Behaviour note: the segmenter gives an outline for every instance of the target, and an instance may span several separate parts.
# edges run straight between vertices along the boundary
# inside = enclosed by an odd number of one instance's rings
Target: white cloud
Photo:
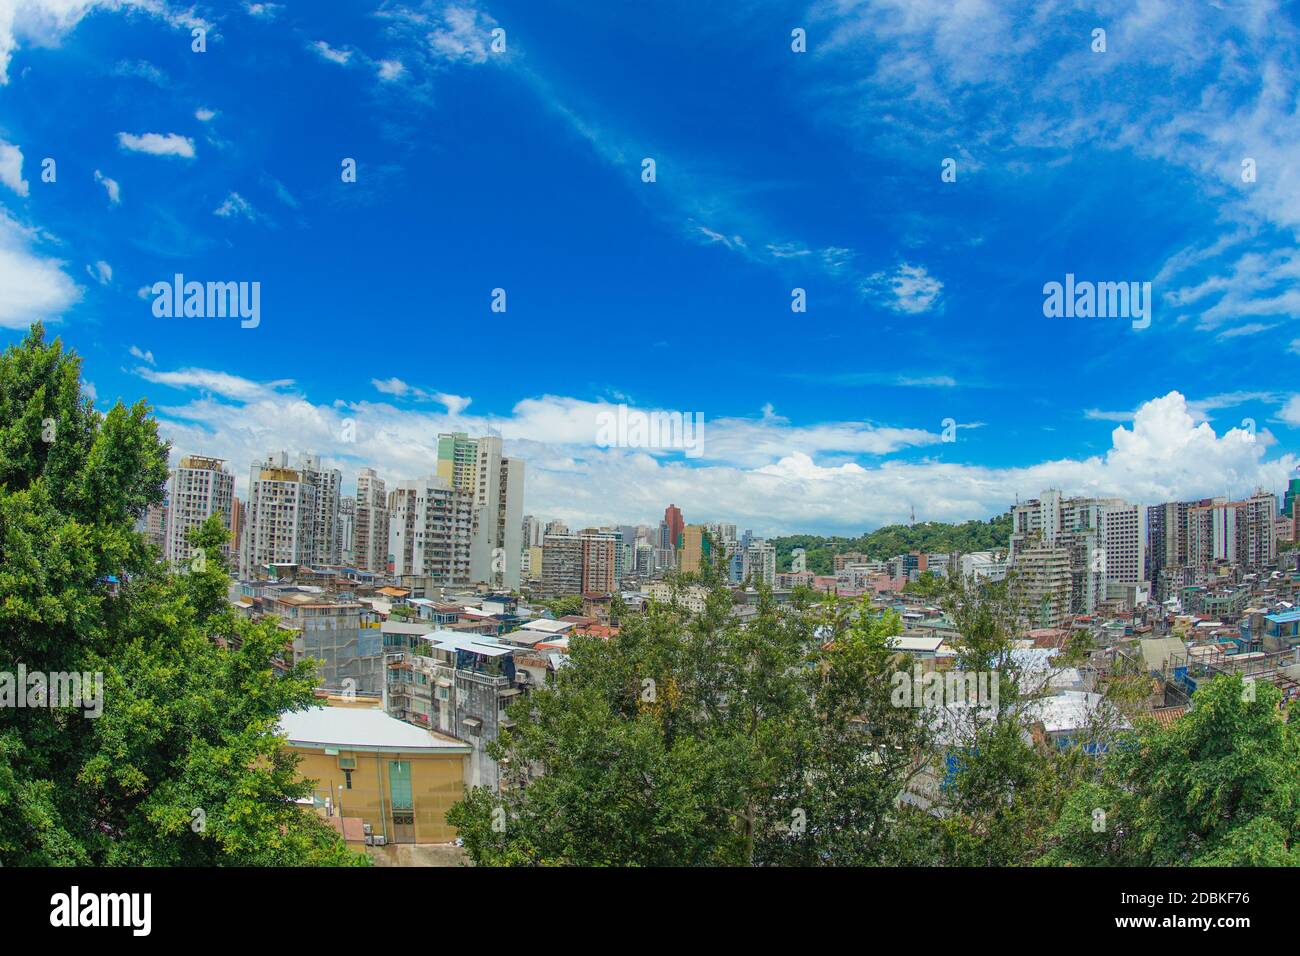
[[[399,60],[383,60],[379,62],[378,75],[380,80],[387,82],[395,80],[401,76],[405,70],[404,66]]]
[[[120,194],[120,187],[118,182],[110,178],[105,176],[98,169],[94,171],[94,177],[95,181],[103,185],[111,204],[117,205],[121,203]]]
[[[310,46],[319,56],[328,61],[341,65],[346,65],[352,56],[351,50],[336,49],[332,47],[325,41],[316,41]]]
[[[280,391],[293,385],[293,380],[287,379],[261,383],[221,371],[197,368],[188,368],[171,371],[162,371],[138,366],[133,372],[151,383],[164,385],[183,390],[188,389],[197,390],[241,402],[252,402],[283,398]]]
[[[186,158],[193,158],[195,154],[193,140],[189,138],[175,133],[162,134],[150,132],[140,135],[118,132],[119,145],[126,150],[161,156],[178,156]]]
[[[219,207],[214,210],[214,215],[225,218],[245,218],[251,221],[256,221],[260,216],[253,206],[238,193],[231,191]]]
[[[174,28],[188,31],[195,27],[211,29],[211,24],[194,14],[192,7],[177,8],[165,0],[15,0],[4,0],[0,5],[0,85],[7,85],[9,67],[14,53],[23,45],[38,47],[54,47],[89,14],[95,10],[137,12],[158,18]]]
[[[136,344],[129,347],[129,354],[134,357],[146,362],[150,365],[156,364],[154,357],[151,351],[141,350]]]
[[[37,320],[57,321],[61,314],[82,299],[83,291],[63,270],[64,262],[42,256],[34,250],[41,238],[36,231],[21,226],[0,206],[0,291],[0,328],[22,328]]]
[[[22,178],[23,155],[20,147],[0,140],[0,182],[21,196],[26,197],[29,193],[29,183]]]
[[[209,122],[218,114],[212,109],[201,107],[195,110],[194,117],[201,122]]]
[[[466,6],[451,5],[444,10],[441,24],[428,37],[429,46],[437,55],[450,60],[463,60],[476,63],[484,63],[488,57],[491,31],[496,25],[496,21],[489,16]]]
[[[283,8],[283,5],[272,3],[245,3],[245,9],[250,16],[261,19],[274,19]]]
[[[447,407],[449,416],[457,416],[472,403],[470,398],[442,392],[431,392],[415,387],[396,377],[383,380],[372,379],[371,384],[381,393],[419,401],[434,401]]]
[[[868,277],[861,286],[864,294],[893,311],[908,314],[919,314],[929,311],[939,299],[943,286],[941,282],[930,275],[924,267],[903,263],[891,273],[879,272]]]
[[[374,467],[390,481],[428,474],[440,430],[502,435],[508,452],[527,461],[526,511],[575,523],[656,521],[669,500],[684,508],[690,520],[726,520],[769,534],[801,531],[852,532],[906,519],[914,505],[919,519],[957,521],[1003,513],[1018,494],[1024,499],[1052,486],[1074,494],[1117,495],[1140,504],[1281,487],[1297,463],[1294,454],[1268,459],[1276,439],[1264,428],[1251,443],[1241,428],[1218,434],[1206,423],[1197,423],[1177,391],[1141,405],[1131,426],[1114,429],[1109,451],[1092,457],[1060,459],[1022,467],[996,468],[960,464],[961,443],[943,445],[925,431],[840,422],[795,427],[769,409],[759,418],[707,420],[704,429],[705,458],[692,465],[680,455],[595,446],[595,414],[613,406],[553,396],[521,401],[507,416],[480,416],[402,409],[383,403],[340,401],[324,405],[241,379],[240,391],[258,396],[229,403],[209,398],[158,410],[164,435],[174,441],[175,454],[207,453],[236,462],[251,462],[273,448],[318,453],[344,470],[346,484],[360,467]],[[845,461],[845,455],[883,453],[920,442],[943,452],[945,459]],[[354,425],[355,443],[340,440],[349,419]]]
[[[106,286],[111,283],[113,272],[110,264],[103,260],[99,260],[92,265],[88,265],[86,269],[88,275],[102,286]]]

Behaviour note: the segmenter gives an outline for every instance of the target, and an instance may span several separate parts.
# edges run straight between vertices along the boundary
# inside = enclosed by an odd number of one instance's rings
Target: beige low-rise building
[[[361,818],[375,842],[392,843],[446,843],[456,838],[455,830],[446,821],[446,811],[463,796],[466,757],[472,752],[469,745],[394,718],[377,709],[350,707],[314,707],[281,716],[280,731],[288,740],[290,749],[300,755],[299,775],[313,781],[313,802],[331,817]]]

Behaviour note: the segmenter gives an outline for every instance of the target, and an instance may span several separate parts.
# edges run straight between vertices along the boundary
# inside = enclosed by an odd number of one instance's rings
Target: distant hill
[[[938,552],[959,551],[964,553],[1007,548],[1012,526],[1010,514],[1002,514],[985,521],[974,520],[958,524],[929,522],[913,525],[888,525],[856,538],[834,536],[796,535],[769,539],[777,548],[777,566],[779,571],[790,571],[791,554],[796,547],[805,549],[808,570],[818,574],[832,574],[834,555],[855,552],[862,553],[873,559],[886,559],[912,551]]]

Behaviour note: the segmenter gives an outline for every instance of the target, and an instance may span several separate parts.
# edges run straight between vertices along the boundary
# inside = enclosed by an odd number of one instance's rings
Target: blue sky
[[[526,511],[573,521],[655,521],[672,500],[693,520],[728,520],[762,532],[854,532],[905,518],[983,519],[1048,486],[1152,501],[1280,487],[1297,465],[1291,449],[1300,418],[1293,371],[1300,349],[1298,34],[1292,8],[1271,4],[930,2],[668,4],[634,14],[618,3],[321,3],[169,5],[160,0],[21,0],[0,18],[0,341],[14,341],[38,317],[80,352],[99,406],[148,397],[177,452],[226,456],[239,477],[268,449],[322,453],[352,480],[364,464],[393,480],[427,474],[438,431],[498,432],[528,465]],[[595,416],[613,404],[705,415],[704,454],[595,446]],[[155,317],[147,287],[180,271],[189,279],[261,282],[261,322]],[[1043,317],[1043,283],[1078,279],[1152,282],[1153,322]],[[806,289],[807,312],[791,312],[791,289]],[[507,312],[491,312],[492,289],[506,289]],[[357,160],[357,182],[340,180],[343,158]],[[806,30],[807,53],[792,52],[792,29]],[[192,51],[192,29],[206,30],[206,52]],[[645,157],[656,160],[656,182],[641,181]],[[941,440],[945,418],[960,424],[953,443]],[[46,156],[57,161],[55,182],[41,181]],[[956,182],[941,180],[944,159],[956,160]]]

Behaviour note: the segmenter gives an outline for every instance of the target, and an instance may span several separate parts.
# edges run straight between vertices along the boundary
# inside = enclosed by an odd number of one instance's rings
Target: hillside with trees
[[[926,522],[914,525],[888,525],[855,538],[835,536],[795,535],[768,539],[777,547],[778,571],[790,571],[791,554],[797,547],[805,550],[808,570],[818,574],[830,574],[833,570],[833,557],[838,554],[862,553],[873,559],[886,559],[912,551],[935,552],[959,551],[963,553],[1006,549],[1012,528],[1010,514],[1002,514],[984,521],[973,520],[958,524],[935,522]]]

